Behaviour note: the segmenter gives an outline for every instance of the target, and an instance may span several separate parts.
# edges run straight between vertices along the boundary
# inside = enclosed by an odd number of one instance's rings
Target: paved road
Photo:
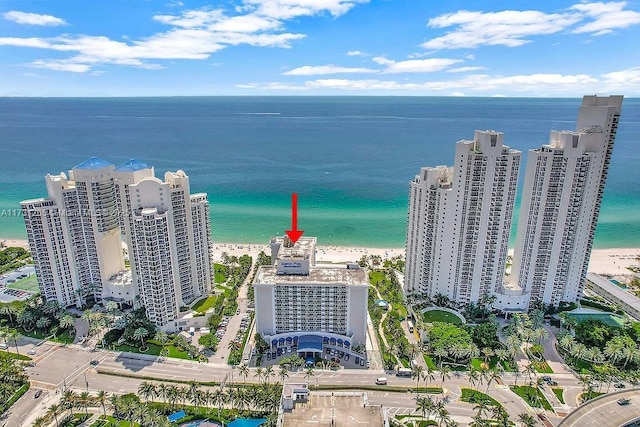
[[[636,388],[607,394],[586,403],[567,416],[559,425],[562,427],[605,426],[621,426],[630,421],[640,418],[640,388]],[[629,405],[623,406],[617,404],[617,400],[621,398],[628,398],[631,402]]]

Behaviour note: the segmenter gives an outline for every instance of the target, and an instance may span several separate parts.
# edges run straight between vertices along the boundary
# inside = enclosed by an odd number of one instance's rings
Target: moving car
[[[619,382],[614,384],[614,388],[618,389],[622,389],[625,388],[625,385],[622,383]]]
[[[385,377],[378,377],[375,382],[378,385],[387,385],[387,378]]]
[[[99,361],[97,360],[93,360],[89,362],[90,365],[95,366],[99,364]]]
[[[617,400],[617,404],[621,406],[625,406],[630,404],[631,403],[629,399],[626,398],[622,398]]]
[[[35,393],[34,398],[39,398],[42,393],[42,390],[37,390]]]

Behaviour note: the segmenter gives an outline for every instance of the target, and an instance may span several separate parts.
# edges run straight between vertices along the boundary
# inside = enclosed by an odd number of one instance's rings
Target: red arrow
[[[292,193],[292,230],[286,230],[286,234],[288,235],[291,240],[294,245],[305,231],[297,229],[297,193]]]

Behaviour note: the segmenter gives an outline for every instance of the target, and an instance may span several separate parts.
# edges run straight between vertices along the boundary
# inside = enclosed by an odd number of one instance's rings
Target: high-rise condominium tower
[[[584,285],[598,217],[622,104],[623,96],[598,97],[594,96],[585,96],[579,112],[576,131],[551,132],[549,143],[537,149],[529,151],[517,232],[516,244],[510,281],[528,295],[530,301],[539,300],[556,306],[560,301],[575,301],[581,293]]]
[[[405,289],[409,293],[443,294],[454,300],[462,302],[477,301],[483,296],[497,292],[502,286],[508,247],[508,242],[517,184],[521,153],[503,145],[503,134],[495,131],[476,131],[473,141],[459,141],[456,146],[454,167],[440,166],[423,168],[410,184]]]
[[[92,158],[71,169],[68,177],[64,172],[57,175],[45,175],[48,197],[23,201],[22,206],[29,244],[35,265],[39,286],[46,299],[58,301],[62,306],[81,305],[86,297],[92,296],[97,299],[101,298],[102,282],[124,268],[120,236],[119,217],[113,173],[115,165],[100,159]]]
[[[210,291],[212,276],[210,258],[211,243],[210,238],[209,206],[206,194],[190,194],[189,179],[183,171],[166,172],[164,182],[152,176],[132,183],[124,171],[118,180],[120,187],[120,195],[127,210],[126,214],[125,237],[129,250],[129,256],[137,289],[150,321],[168,330],[175,330],[180,306],[187,305]]]
[[[189,179],[183,171],[165,173],[165,181],[155,178],[153,168],[137,160],[131,160],[117,167],[101,159],[91,158],[69,171],[69,178],[64,174],[46,176],[49,198],[22,201],[27,232],[38,278],[39,287],[47,300],[57,300],[62,306],[81,305],[89,294],[97,300],[103,299],[134,304],[138,295],[151,321],[167,330],[179,329],[175,323],[180,307],[209,292],[211,287],[212,275],[210,259],[211,244],[210,237],[209,206],[206,194],[190,194]],[[130,277],[125,268],[122,240],[127,244],[131,266]]]

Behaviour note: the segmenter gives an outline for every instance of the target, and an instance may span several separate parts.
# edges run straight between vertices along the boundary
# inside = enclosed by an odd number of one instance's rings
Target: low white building
[[[280,349],[293,350],[304,358],[321,358],[323,354],[345,358],[347,354],[355,359],[363,356],[352,351],[354,347],[363,346],[366,342],[366,332],[368,281],[366,270],[340,266],[315,266],[316,237],[302,237],[293,245],[287,236],[271,239],[273,265],[261,266],[258,270],[253,283],[256,306],[256,329],[280,356]]]
[[[604,298],[610,302],[617,305],[630,316],[637,320],[640,320],[640,299],[634,295],[614,284],[610,280],[595,273],[588,273],[586,277],[586,288]]]

